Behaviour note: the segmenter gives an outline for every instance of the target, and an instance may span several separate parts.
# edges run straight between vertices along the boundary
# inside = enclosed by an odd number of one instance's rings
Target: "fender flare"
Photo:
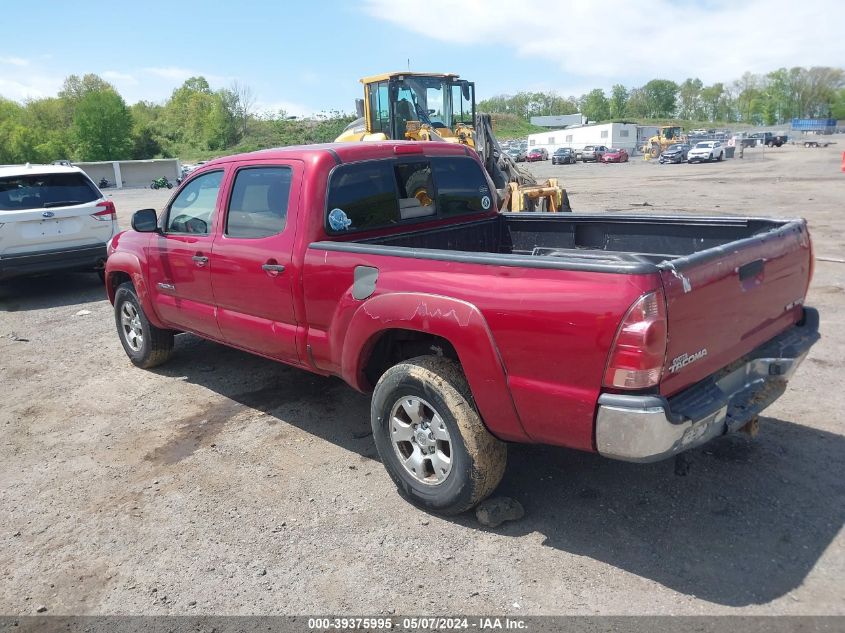
[[[341,357],[341,375],[349,384],[364,392],[369,386],[363,374],[363,367],[375,342],[383,332],[394,329],[414,330],[438,336],[448,341],[456,351],[480,414],[489,430],[500,439],[525,442],[531,441],[523,427],[511,396],[505,367],[489,326],[477,307],[460,299],[425,293],[399,292],[375,296],[358,307],[346,327]]]
[[[116,288],[108,281],[112,273],[121,272],[129,275],[146,317],[155,327],[166,329],[167,327],[161,320],[154,307],[154,303],[144,276],[139,258],[132,253],[118,251],[110,254],[106,262],[105,276],[107,281],[106,288],[110,303],[114,304]]]

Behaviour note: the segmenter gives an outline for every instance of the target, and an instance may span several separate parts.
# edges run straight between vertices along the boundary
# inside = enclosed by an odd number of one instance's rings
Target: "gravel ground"
[[[636,466],[557,448],[511,446],[508,470],[498,492],[520,500],[526,518],[489,531],[468,514],[450,520],[425,514],[400,499],[379,462],[369,431],[368,399],[336,380],[321,378],[186,335],[180,336],[172,362],[151,372],[131,367],[117,339],[110,306],[95,275],[80,273],[13,281],[0,289],[0,613],[95,614],[484,613],[545,614],[844,614],[845,546],[842,531],[845,508],[842,365],[845,336],[845,263],[818,261],[808,303],[821,309],[823,341],[816,345],[784,397],[766,412],[759,437],[729,436],[693,452],[689,476],[675,477],[672,462]],[[531,166],[540,176],[557,175],[569,189],[575,210],[803,216],[809,219],[817,257],[845,258],[845,175],[840,170],[843,141],[828,149],[789,148],[748,150],[744,159],[715,164],[662,166],[640,160],[620,165]],[[128,190],[112,192],[123,227],[136,208],[164,205],[169,191]]]

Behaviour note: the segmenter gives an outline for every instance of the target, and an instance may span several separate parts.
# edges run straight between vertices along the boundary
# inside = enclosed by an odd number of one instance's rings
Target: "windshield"
[[[675,151],[680,150],[684,147],[683,146],[682,144],[672,144],[674,145],[670,145],[667,149],[667,151]]]
[[[407,121],[411,120],[430,125],[435,128],[453,128],[457,123],[473,124],[474,85],[469,82],[447,78],[416,76],[408,76],[397,82],[397,116]]]
[[[712,143],[706,142],[696,143],[696,148],[699,149],[708,149],[712,147]]]

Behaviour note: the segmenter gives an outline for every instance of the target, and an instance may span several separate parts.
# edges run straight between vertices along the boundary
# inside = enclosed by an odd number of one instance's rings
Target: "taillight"
[[[641,296],[631,307],[626,314],[616,334],[609,358],[603,382],[604,386],[625,389],[642,389],[657,385],[660,381],[665,359],[667,344],[667,325],[665,299],[662,291],[658,290]]]
[[[116,219],[116,209],[114,203],[111,201],[104,201],[97,204],[95,208],[100,209],[92,215],[96,220],[103,221],[112,221]]]

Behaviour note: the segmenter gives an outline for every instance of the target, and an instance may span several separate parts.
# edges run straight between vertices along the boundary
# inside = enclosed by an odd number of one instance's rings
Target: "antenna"
[[[410,58],[407,58],[407,64],[408,70],[410,73]]]

